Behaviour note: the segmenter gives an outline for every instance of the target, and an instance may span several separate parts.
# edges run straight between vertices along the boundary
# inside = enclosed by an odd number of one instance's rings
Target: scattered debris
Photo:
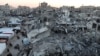
[[[0,5],[0,52],[0,56],[100,56],[100,19],[100,14],[99,16],[100,9],[99,7],[87,6],[82,6],[79,8],[69,7],[65,6],[58,8],[52,7],[47,4],[49,3],[44,2],[40,4],[39,7],[35,8],[30,8],[26,6],[20,6],[17,8],[10,8],[12,7],[7,4],[5,5]],[[5,45],[2,45],[3,44]]]

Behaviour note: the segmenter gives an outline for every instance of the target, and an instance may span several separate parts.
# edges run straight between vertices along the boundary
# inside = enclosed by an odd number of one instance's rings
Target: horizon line
[[[78,8],[79,8],[83,6],[91,6],[96,7],[100,7],[100,5],[96,6],[97,5],[85,5],[83,4],[78,6],[72,5],[63,5],[57,6],[49,5],[48,3],[48,6],[59,8],[64,6],[69,7],[75,6],[73,7]],[[12,5],[8,3],[4,3],[6,4],[0,4],[0,7],[2,5],[6,5],[7,4],[12,7],[17,8],[20,6],[24,6],[28,7],[33,8],[39,7],[40,2],[39,4],[34,6],[26,5]],[[41,3],[42,3],[42,2],[41,1]],[[47,2],[46,1],[46,3],[47,3]]]

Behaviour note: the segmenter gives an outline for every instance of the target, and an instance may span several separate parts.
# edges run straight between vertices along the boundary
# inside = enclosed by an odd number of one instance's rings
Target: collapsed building
[[[99,31],[100,29],[99,30],[100,26],[100,23],[99,25],[100,21],[99,17],[92,17],[92,20],[91,18],[87,25],[88,28],[94,30]]]
[[[18,8],[14,9],[10,9],[9,5],[6,4],[3,8],[1,5],[0,7],[2,7],[0,11],[0,16],[4,16],[2,17],[0,17],[1,18],[0,25],[1,29],[0,27],[0,30],[4,29],[0,33],[0,41],[0,47],[1,49],[1,45],[5,47],[1,50],[3,50],[0,54],[0,56],[2,52],[3,54],[3,56],[7,56],[9,53],[13,55],[14,56],[93,56],[99,56],[100,54],[99,50],[100,48],[100,28],[100,22],[99,11],[100,9],[92,6],[83,6],[79,8],[75,8],[72,6],[73,7],[64,6],[60,8],[57,8],[49,6],[48,3],[45,2],[41,3],[40,3],[39,7],[33,8],[32,9],[28,7],[24,6],[19,6]],[[5,44],[5,40],[2,39],[8,39],[9,35],[11,38],[13,35],[13,38],[9,40],[7,46]],[[14,29],[20,30],[17,34],[14,30]],[[7,9],[8,12],[4,14],[1,14]],[[7,7],[4,11],[2,11],[4,7]],[[10,30],[7,30],[8,27],[11,27]],[[3,27],[7,27],[6,29]],[[4,32],[3,31],[6,31],[6,33]],[[2,42],[4,43],[1,44],[1,42]],[[8,11],[9,9],[10,11],[10,12]],[[6,16],[8,17],[3,17]],[[11,29],[11,33],[10,31]]]
[[[92,19],[92,17],[90,11],[88,13],[84,13],[87,11],[88,11],[88,10],[81,12],[77,11],[72,13],[77,13],[75,18],[70,17],[70,13],[71,14],[69,9],[63,8],[59,8],[61,9],[57,11],[61,12],[59,13],[57,19],[53,21],[57,22],[52,25],[48,26],[50,27],[51,26],[51,28],[48,29],[51,29],[51,34],[54,30],[55,32],[56,33],[52,33],[56,35],[57,33],[59,37],[58,38],[61,39],[57,41],[59,42],[55,41],[53,42],[54,38],[50,43],[56,43],[55,46],[53,46],[54,49],[53,50],[55,50],[55,52],[51,53],[53,52],[49,52],[51,50],[48,50],[51,48],[52,51],[52,49],[52,47],[49,47],[48,47],[49,48],[47,49],[40,47],[37,48],[40,48],[40,50],[33,51],[35,47],[33,49],[32,51],[31,49],[30,56],[34,55],[35,56],[42,56],[40,55],[47,56],[51,56],[49,55],[53,56],[57,55],[58,56],[65,56],[63,55],[67,56],[65,55],[71,56],[75,56],[73,55],[79,56],[77,55],[81,56],[79,55],[83,56],[81,55],[85,56],[86,55],[92,56],[90,55],[96,55],[95,52],[98,48],[94,47],[94,45],[100,46],[99,45],[98,43],[97,45],[97,41],[95,44],[94,40],[92,43],[92,40],[89,39],[94,39],[94,35],[92,35],[91,29],[96,28],[96,29],[100,27],[96,26],[97,25],[98,25],[100,24],[96,22],[100,21],[95,18],[96,19]],[[45,42],[41,43],[43,40],[41,40],[37,42],[37,47],[38,46],[38,44],[42,44],[40,45],[39,46],[43,45],[42,46],[44,47],[47,46],[45,47],[49,46],[47,45],[50,44]],[[63,41],[65,40],[62,40],[60,43],[59,41],[64,38],[65,39],[66,39],[64,43]],[[57,42],[60,48],[56,49],[58,47],[56,46]],[[57,38],[57,36],[52,37],[58,39]],[[85,53],[84,49],[85,50],[87,50],[85,51],[89,53]],[[73,32],[68,32],[70,30]],[[63,32],[67,32],[65,33],[63,35]],[[96,49],[94,50],[92,51],[92,49]],[[93,54],[89,54],[92,52]],[[49,38],[53,38],[51,37],[48,38],[50,40]],[[45,38],[44,41],[46,41]],[[43,4],[46,5],[48,4]],[[88,23],[91,22],[90,24]],[[52,36],[52,34],[50,35],[51,36]],[[78,47],[80,48],[75,48]],[[45,43],[45,45],[43,44]],[[91,24],[92,23],[94,24]],[[89,36],[90,35],[92,36]],[[98,54],[99,56],[99,53]]]

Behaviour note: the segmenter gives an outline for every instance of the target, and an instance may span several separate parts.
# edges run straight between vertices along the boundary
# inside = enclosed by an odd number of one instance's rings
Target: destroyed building
[[[4,5],[0,5],[0,55],[3,56],[12,56],[10,55],[15,56],[100,56],[100,19],[100,15],[99,10],[100,12],[100,7],[88,6],[82,6],[78,8],[76,8],[72,6],[63,6],[59,8],[56,8],[49,5],[48,3],[44,2],[42,3],[40,3],[38,7],[34,8],[32,8],[25,6],[19,6],[18,8],[14,8],[12,9],[8,4]]]
[[[6,5],[0,5],[0,17],[10,15],[10,10],[13,8],[8,4],[4,4]]]
[[[27,16],[31,13],[31,9],[29,7],[25,6],[20,6],[16,9],[12,9],[11,11],[11,15],[14,16]]]

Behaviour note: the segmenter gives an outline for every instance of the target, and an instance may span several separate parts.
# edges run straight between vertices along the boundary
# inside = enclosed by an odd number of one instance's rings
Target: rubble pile
[[[65,55],[65,56],[92,56],[93,55],[96,56],[96,55],[100,55],[100,53],[99,53],[100,49],[99,48],[100,48],[100,45],[99,45],[99,40],[98,40],[99,38],[97,39],[95,38],[95,36],[90,36],[90,35],[84,35],[85,33],[82,34],[79,33],[80,35],[76,35],[76,34],[68,34],[68,35],[59,34],[60,35],[56,34],[54,36],[50,36],[50,37],[43,39],[40,41],[34,44],[34,48],[33,49],[34,51],[33,51],[33,53],[37,52],[37,51],[41,52],[41,53],[44,52],[45,54],[40,54],[44,56],[64,56]],[[48,45],[48,43],[52,44],[52,45],[50,45],[50,46]],[[49,46],[49,47],[45,47],[45,45]],[[41,49],[37,49],[37,48],[41,48]],[[62,37],[61,35],[63,35]],[[54,47],[53,45],[55,45]],[[52,46],[51,48],[50,46]],[[54,50],[52,51],[52,49]],[[34,50],[37,50],[37,51]],[[53,40],[51,41],[51,40]],[[42,47],[44,47],[42,48]],[[34,55],[35,56],[35,54]],[[54,34],[54,33],[53,33]],[[41,46],[42,45],[42,46]],[[38,54],[38,53],[37,53]],[[31,55],[30,56],[31,56]]]
[[[0,21],[1,19],[0,23],[0,27],[4,29],[5,27],[9,27],[9,28],[13,29],[13,33],[14,35],[12,39],[7,39],[7,48],[5,52],[8,54],[9,52],[14,56],[34,56],[100,56],[100,20],[100,12],[99,14],[100,9],[99,7],[87,6],[82,6],[78,8],[71,7],[65,6],[58,8],[52,7],[46,3],[44,2],[40,4],[39,7],[34,8],[30,8],[26,6],[20,6],[17,8],[13,8],[8,5],[9,4],[4,5],[0,5]],[[17,48],[19,50],[14,50]],[[6,56],[6,54],[2,55],[5,56]],[[5,33],[8,34],[8,33],[9,32]],[[0,36],[1,38],[3,37],[1,36]],[[15,48],[15,49],[13,48],[14,46]],[[12,52],[15,51],[15,53]],[[0,34],[2,33],[1,31]],[[10,48],[9,46],[10,44]],[[8,53],[7,51],[8,49]],[[14,51],[11,51],[12,50]]]
[[[50,23],[47,27],[51,30],[51,35],[49,37],[41,39],[41,40],[36,42],[33,47],[34,47],[31,51],[29,56],[33,56],[31,55],[38,56],[42,56],[40,55],[45,56],[98,56],[100,55],[99,50],[100,52],[99,47],[100,47],[99,42],[99,32],[91,27],[91,29],[87,27],[89,27],[88,22],[91,21],[92,18],[88,20],[88,18],[93,17],[88,15],[92,15],[92,13],[88,12],[90,13],[85,13],[83,10],[82,12],[76,11],[72,13],[72,12],[68,12],[71,10],[67,10],[70,8],[65,9],[67,8],[62,8],[58,10],[55,10],[58,12],[55,12],[60,14],[56,14],[57,16],[55,20],[51,21],[50,20],[46,21]],[[72,16],[71,18],[70,15],[70,14],[74,16],[73,18]],[[44,22],[42,23],[46,24]],[[42,16],[43,18],[43,13]],[[76,15],[77,16],[75,16],[73,15]],[[42,10],[41,8],[40,10]],[[48,17],[46,18],[48,19]],[[45,26],[47,25],[43,25]],[[94,20],[95,22],[95,19]],[[51,46],[53,47],[50,47]]]

